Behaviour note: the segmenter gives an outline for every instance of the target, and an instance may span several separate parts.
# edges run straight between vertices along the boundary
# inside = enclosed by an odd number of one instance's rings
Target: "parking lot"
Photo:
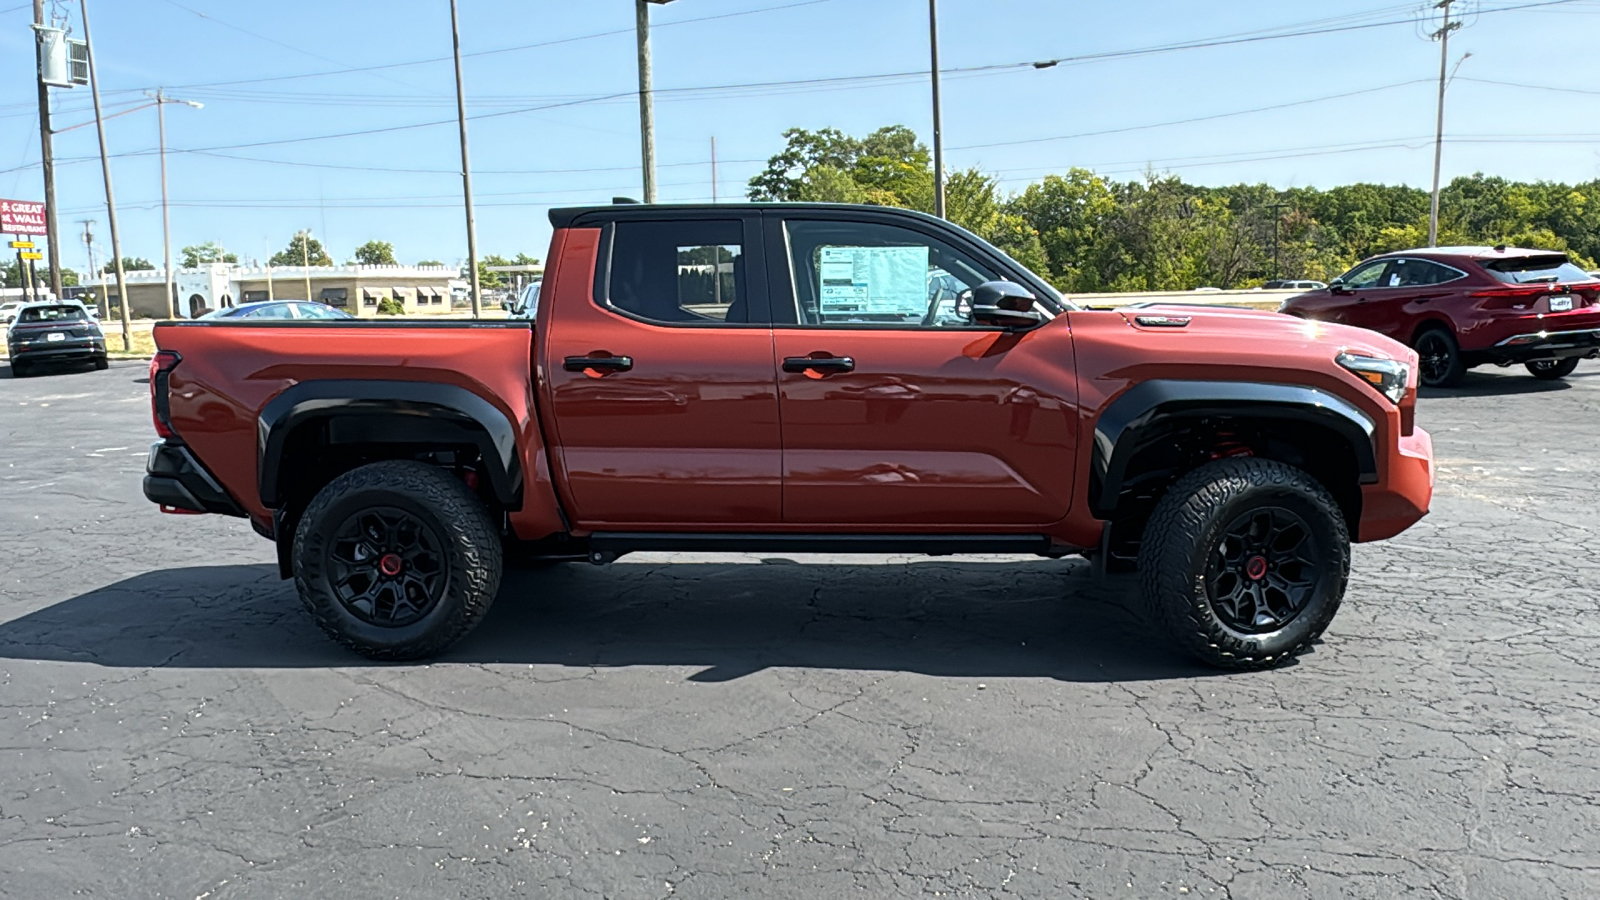
[[[138,486],[151,431],[144,364],[113,362],[111,369],[0,382],[0,897],[598,897],[1556,897],[1591,896],[1600,876],[1600,364],[1586,361],[1566,383],[1537,382],[1518,369],[1474,371],[1463,388],[1424,395],[1417,419],[1434,434],[1440,469],[1432,516],[1392,542],[1357,547],[1349,596],[1321,646],[1285,670],[1241,675],[1200,669],[1151,640],[1126,577],[1096,583],[1083,560],[636,555],[605,568],[574,564],[511,573],[486,624],[433,665],[371,665],[340,650],[318,631],[274,566],[272,547],[239,519],[159,515]]]

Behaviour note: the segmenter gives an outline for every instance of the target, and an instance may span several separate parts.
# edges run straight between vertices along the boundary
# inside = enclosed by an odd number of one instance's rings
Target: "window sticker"
[[[922,316],[928,304],[929,247],[839,247],[823,246],[820,258],[820,310],[824,319],[866,315]]]

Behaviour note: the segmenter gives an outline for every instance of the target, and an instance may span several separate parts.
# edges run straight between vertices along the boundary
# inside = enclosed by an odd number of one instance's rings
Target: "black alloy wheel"
[[[1311,529],[1299,515],[1284,507],[1262,507],[1242,514],[1224,529],[1206,570],[1206,587],[1217,616],[1227,627],[1241,634],[1267,634],[1285,627],[1304,609],[1325,573],[1325,553],[1320,553]]]
[[[436,606],[448,587],[450,570],[439,535],[418,517],[397,508],[381,507],[357,511],[345,520],[326,549],[326,561],[335,596],[348,612],[366,623],[388,627],[402,627],[423,619]]]
[[[1466,368],[1462,362],[1459,346],[1454,337],[1447,331],[1441,328],[1429,328],[1416,338],[1415,347],[1420,359],[1420,381],[1426,387],[1449,387],[1458,384],[1464,376]]]

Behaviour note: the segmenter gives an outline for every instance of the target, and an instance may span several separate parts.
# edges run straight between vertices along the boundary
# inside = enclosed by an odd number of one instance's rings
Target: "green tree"
[[[182,257],[181,266],[185,268],[192,268],[203,264],[214,263],[238,263],[238,255],[226,251],[215,242],[208,241],[202,244],[182,247],[180,251]]]
[[[327,253],[320,242],[311,236],[309,231],[301,231],[295,233],[286,249],[272,256],[267,263],[272,266],[333,266],[333,260]]]
[[[157,267],[148,260],[140,257],[125,257],[121,260],[124,271],[153,270]]]
[[[444,266],[443,262],[436,260],[422,260],[415,264],[418,266]]]
[[[392,243],[383,241],[372,240],[356,248],[354,255],[357,263],[364,265],[396,265],[397,261],[394,255]]]

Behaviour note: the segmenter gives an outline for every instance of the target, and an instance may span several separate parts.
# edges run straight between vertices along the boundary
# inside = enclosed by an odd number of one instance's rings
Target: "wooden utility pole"
[[[461,59],[458,17],[456,0],[450,0],[453,48],[460,140],[461,158],[470,276],[470,299],[473,318],[481,317],[481,289],[476,242],[475,219],[472,188]]]
[[[304,283],[307,301],[311,301],[311,288],[309,256],[309,244],[311,232],[309,228],[302,234],[303,265],[304,263]]]
[[[52,290],[58,300],[62,298],[63,292],[57,219],[52,135],[50,122],[49,91],[40,71],[36,69],[41,147],[41,159],[43,174],[48,256]],[[42,27],[46,25],[43,8],[43,0],[33,0],[34,25]],[[36,62],[43,62],[38,57],[38,36],[36,32]]]
[[[174,319],[178,318],[174,286],[170,224],[167,169],[165,151],[164,107],[166,98],[162,90],[158,89],[155,94],[155,98],[158,117],[158,139],[160,166],[163,221],[165,288],[169,317]]]
[[[649,38],[650,24],[649,4],[653,0],[636,0],[636,28],[638,79],[638,100],[640,117],[643,200],[647,204],[656,202],[655,161],[651,58]]]
[[[120,248],[118,225],[103,117],[99,94],[94,45],[92,41],[86,0],[80,0],[80,8],[83,22],[91,91],[95,113],[108,211],[108,215],[119,299],[120,319],[124,351],[131,351],[130,303]]]
[[[1438,246],[1439,205],[1445,94],[1447,85],[1448,43],[1450,32],[1461,27],[1461,21],[1452,22],[1450,18],[1452,0],[1439,0],[1435,7],[1443,11],[1443,21],[1441,27],[1431,36],[1440,41],[1441,49],[1436,126],[1436,136],[1430,212],[1428,246]]]

